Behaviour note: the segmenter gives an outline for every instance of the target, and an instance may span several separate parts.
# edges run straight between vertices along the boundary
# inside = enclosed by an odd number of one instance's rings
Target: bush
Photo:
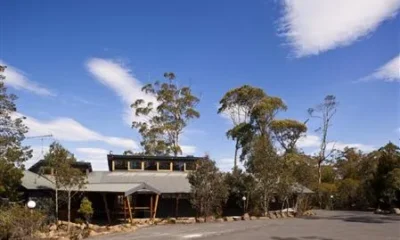
[[[0,209],[0,239],[24,239],[31,236],[42,227],[45,220],[45,215],[37,210],[30,210],[23,206],[17,205],[12,205]]]
[[[81,215],[82,214],[85,219],[86,223],[88,224],[92,216],[94,211],[93,210],[91,201],[88,198],[84,197],[81,202],[80,207],[78,211]]]

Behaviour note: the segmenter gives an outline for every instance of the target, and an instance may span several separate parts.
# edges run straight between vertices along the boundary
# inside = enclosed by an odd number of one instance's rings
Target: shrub
[[[92,216],[94,211],[93,210],[91,201],[88,198],[84,197],[81,202],[80,207],[78,211],[78,212],[82,214],[85,219],[86,223],[88,224]]]
[[[23,239],[27,237],[31,236],[42,227],[45,219],[45,215],[37,210],[30,210],[23,206],[17,205],[12,205],[7,207],[3,207],[0,211],[0,239]]]

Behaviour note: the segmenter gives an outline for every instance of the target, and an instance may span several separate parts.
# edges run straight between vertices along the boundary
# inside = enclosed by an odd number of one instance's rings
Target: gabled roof
[[[21,186],[28,190],[37,190],[41,189],[43,190],[50,189],[54,189],[54,183],[47,178],[47,177],[39,175],[30,171],[25,170],[23,178],[21,180]]]
[[[90,173],[91,172],[93,171],[92,168],[91,163],[89,162],[78,161],[73,163],[73,167],[81,169],[88,169]],[[41,167],[45,166],[45,162],[44,160],[40,160],[37,162],[29,168],[29,171],[36,173],[39,173]]]
[[[114,193],[123,193],[125,197],[133,193],[145,191],[143,192],[151,192],[155,193],[160,194],[159,190],[152,187],[145,183],[90,183],[85,185],[83,189],[79,189],[76,191],[87,192],[93,192]]]
[[[156,189],[161,193],[190,193],[191,187],[189,182],[187,178],[187,173],[183,172],[162,172],[140,171],[118,171],[110,172],[100,171],[96,171],[88,174],[88,182],[91,184],[96,184],[100,183],[105,184],[115,184],[119,183],[123,184],[136,183],[144,183]]]

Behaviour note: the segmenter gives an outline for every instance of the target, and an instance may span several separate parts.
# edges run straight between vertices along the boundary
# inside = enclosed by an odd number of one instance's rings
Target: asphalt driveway
[[[364,212],[328,211],[317,211],[317,215],[312,217],[268,220],[261,220],[215,223],[192,224],[186,225],[170,225],[156,226],[138,230],[138,232],[107,235],[94,238],[98,240],[103,239],[117,240],[128,239],[164,240],[187,239],[228,240],[264,240],[268,239],[277,240],[362,240],[396,240],[400,239],[400,217],[389,215],[385,216]]]

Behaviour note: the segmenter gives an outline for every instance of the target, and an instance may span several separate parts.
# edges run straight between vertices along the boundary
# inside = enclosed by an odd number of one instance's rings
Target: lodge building
[[[158,218],[195,216],[195,211],[190,204],[189,197],[191,187],[187,177],[189,172],[196,169],[196,161],[202,158],[190,156],[183,157],[163,156],[129,155],[119,155],[109,154],[107,157],[109,171],[93,171],[90,163],[86,162],[78,162],[73,166],[82,170],[87,176],[87,183],[83,189],[75,189],[89,198],[95,210],[94,218],[102,219],[106,219],[109,223],[116,220],[138,218]],[[27,198],[36,198],[43,195],[44,192],[50,192],[55,189],[52,179],[52,170],[45,166],[44,161],[39,161],[28,170],[22,180],[22,186],[27,194]],[[72,209],[79,209],[79,200],[73,203]],[[45,172],[46,174],[39,174],[41,172]]]

